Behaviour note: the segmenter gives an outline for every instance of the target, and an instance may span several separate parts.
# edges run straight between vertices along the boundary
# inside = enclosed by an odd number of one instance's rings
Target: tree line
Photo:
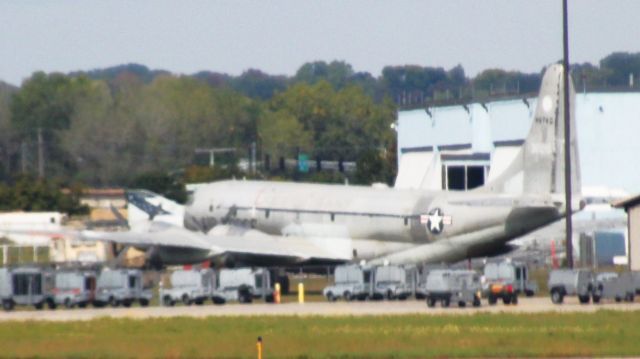
[[[395,121],[397,108],[423,106],[495,96],[534,93],[538,90],[542,72],[534,73],[488,69],[469,79],[462,67],[387,66],[378,78],[366,72],[356,72],[349,63],[317,61],[305,64],[292,76],[275,76],[253,69],[236,76],[213,72],[201,72],[185,77],[135,64],[68,74],[36,72],[17,88],[0,82],[0,182],[15,183],[17,174],[38,175],[41,162],[45,176],[61,184],[82,183],[92,186],[128,186],[159,182],[146,180],[160,174],[180,183],[236,176],[339,182],[347,177],[352,183],[392,182],[395,174],[395,134],[390,126]],[[640,75],[640,54],[613,53],[600,61],[599,65],[575,64],[572,68],[576,88],[624,88]],[[340,173],[300,173],[294,169],[284,171],[276,164],[279,158],[294,158],[303,152],[312,160],[356,161],[358,165],[356,173],[347,175]],[[195,153],[197,149],[235,148],[235,154],[218,156],[214,168],[208,168],[209,156]],[[235,166],[238,158],[251,158],[251,149],[262,166],[257,173],[245,173]]]

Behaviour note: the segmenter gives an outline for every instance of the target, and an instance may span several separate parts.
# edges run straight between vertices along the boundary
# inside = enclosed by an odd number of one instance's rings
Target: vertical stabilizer
[[[562,99],[563,93],[563,67],[559,64],[554,64],[547,68],[543,77],[536,107],[535,113],[529,133],[519,153],[502,175],[488,184],[485,188],[493,191],[513,193],[542,194],[559,194],[564,193],[564,108]],[[570,108],[572,179],[572,189],[573,193],[579,194],[581,185],[575,119],[575,91],[570,80]]]
[[[128,221],[130,229],[135,231],[139,228],[146,228],[146,224],[152,221],[163,222],[179,226],[183,226],[184,210],[184,206],[150,191],[144,190],[129,190],[127,193],[127,203]]]

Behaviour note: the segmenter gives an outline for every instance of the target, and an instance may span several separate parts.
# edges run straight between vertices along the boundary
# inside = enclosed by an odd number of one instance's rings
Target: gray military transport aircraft
[[[210,183],[196,189],[185,209],[183,227],[154,218],[125,232],[107,232],[81,231],[81,237],[87,240],[104,240],[148,250],[152,261],[165,265],[196,263],[206,261],[251,265],[329,264],[351,261],[365,261],[369,264],[396,263],[431,263],[452,262],[480,256],[488,256],[505,252],[509,241],[562,218],[565,212],[564,185],[564,147],[562,66],[554,63],[544,73],[532,127],[518,156],[497,179],[479,188],[465,192],[383,188],[356,186],[235,180]],[[582,208],[574,113],[575,93],[571,85],[571,110],[572,187],[575,191],[572,209]]]

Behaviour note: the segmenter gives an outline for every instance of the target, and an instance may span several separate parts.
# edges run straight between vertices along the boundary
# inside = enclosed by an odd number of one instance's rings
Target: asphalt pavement
[[[518,305],[504,305],[500,303],[491,307],[484,300],[480,308],[468,307],[460,308],[454,305],[448,308],[437,307],[429,309],[424,301],[410,300],[406,301],[350,302],[323,302],[272,304],[257,303],[253,304],[236,304],[214,305],[209,303],[201,306],[194,305],[190,306],[162,307],[100,308],[41,310],[18,310],[10,312],[0,311],[0,322],[9,321],[86,321],[104,317],[138,319],[175,317],[180,316],[195,317],[236,316],[346,316],[389,315],[440,315],[484,313],[497,313],[502,312],[513,313],[568,312],[592,312],[603,309],[629,311],[640,310],[640,302],[628,303],[579,304],[576,298],[565,298],[565,303],[560,305],[553,304],[548,297],[536,297],[532,298],[520,298]]]

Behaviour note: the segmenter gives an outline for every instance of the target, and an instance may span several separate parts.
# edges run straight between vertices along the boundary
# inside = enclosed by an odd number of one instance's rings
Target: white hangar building
[[[476,187],[500,174],[513,159],[528,133],[535,109],[537,98],[533,97],[470,104],[399,111],[397,124],[399,170],[395,186],[399,188],[412,188],[465,190]],[[640,131],[640,92],[620,92],[615,93],[581,93],[576,95],[576,120],[579,156],[582,175],[583,195],[588,197],[589,189],[598,188],[622,190],[617,192],[640,193],[640,142],[636,139]]]
[[[395,127],[398,138],[398,159],[399,167],[395,188],[411,188],[465,190],[474,188],[500,175],[516,156],[528,133],[536,106],[537,97],[532,97],[487,102],[399,111]],[[574,235],[572,240],[583,265],[589,265],[589,250],[601,235],[622,237],[626,254],[630,252],[625,228],[626,216],[623,211],[611,209],[609,203],[640,191],[640,143],[637,139],[640,129],[640,92],[619,92],[614,93],[586,93],[576,94],[576,126],[582,185],[582,194],[587,204],[586,209],[574,215]],[[550,244],[551,240],[560,246],[564,236],[564,225],[562,221],[522,238],[521,244],[529,242]],[[620,264],[627,263],[627,257],[613,258],[614,263],[621,258]],[[607,240],[607,245],[618,243]]]

